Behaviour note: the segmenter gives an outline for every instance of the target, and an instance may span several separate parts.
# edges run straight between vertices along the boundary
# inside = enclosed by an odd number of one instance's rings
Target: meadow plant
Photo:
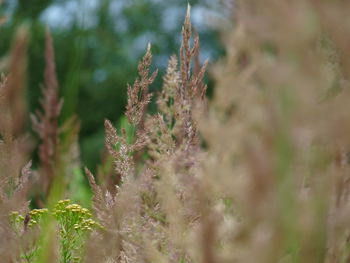
[[[52,213],[54,217],[58,222],[59,226],[60,242],[60,246],[61,262],[64,263],[75,262],[79,262],[83,254],[83,248],[84,242],[86,238],[86,234],[91,231],[97,227],[101,226],[91,218],[91,214],[88,209],[84,208],[77,204],[71,204],[71,200],[67,199],[65,200],[61,200],[56,204]]]
[[[68,136],[61,135],[57,120],[61,106],[54,69],[52,40],[47,36],[45,85],[42,104],[43,112],[33,117],[33,124],[41,140],[39,170],[40,176],[46,180],[44,194],[48,210],[29,210],[27,188],[30,181],[36,178],[28,157],[30,146],[23,130],[26,113],[24,96],[25,70],[26,30],[22,27],[16,36],[8,64],[9,72],[1,78],[0,91],[0,212],[0,253],[4,262],[21,262],[20,256],[29,262],[36,253],[38,262],[137,263],[146,262],[163,263],[229,263],[233,262],[286,263],[346,263],[350,258],[349,147],[350,143],[349,106],[350,45],[348,13],[350,2],[338,0],[330,1],[305,0],[285,1],[268,0],[264,1],[238,0],[232,4],[232,18],[223,29],[223,37],[226,47],[226,56],[208,68],[216,86],[210,99],[206,97],[207,88],[204,78],[209,62],[201,63],[199,37],[193,33],[189,7],[182,30],[182,41],[179,55],[170,58],[162,89],[155,95],[148,92],[158,73],[150,71],[152,57],[150,44],[138,67],[139,75],[134,84],[127,87],[128,98],[125,115],[126,124],[117,128],[110,120],[105,120],[105,144],[108,155],[96,177],[85,167],[85,173],[92,191],[92,213],[68,200],[56,201],[70,194],[68,184],[72,167],[79,168],[77,141],[78,126],[74,126],[71,121],[65,126]],[[158,109],[156,114],[147,114],[147,108],[154,96]],[[45,222],[58,222],[53,232],[45,231]],[[54,236],[59,242],[42,242],[46,238],[35,236],[41,232],[46,237]],[[42,220],[42,216],[47,213],[47,220]]]
[[[54,58],[54,52],[52,40],[50,33],[47,28],[46,33],[46,43],[45,54],[46,66],[44,76],[44,85],[42,89],[43,96],[40,101],[43,112],[38,111],[35,115],[31,115],[32,122],[34,131],[38,134],[42,142],[39,148],[39,155],[41,167],[40,171],[42,186],[47,196],[48,195],[52,187],[53,182],[57,173],[59,135],[58,126],[58,119],[62,108],[63,100],[60,100],[58,96],[58,82],[56,76],[56,72]]]
[[[33,236],[33,231],[39,232],[43,230],[41,227],[50,214],[57,222],[58,226],[60,249],[60,263],[81,262],[84,249],[84,242],[90,232],[97,228],[102,229],[102,226],[92,219],[92,216],[88,209],[84,208],[77,204],[72,204],[68,198],[57,202],[52,211],[46,208],[31,210],[28,214],[23,215],[16,211],[11,212],[9,217],[12,229],[19,238],[23,238]],[[24,262],[29,263],[37,262],[41,247],[40,246],[40,233],[36,233],[36,239],[32,239],[31,242],[27,244],[27,247],[22,248],[20,257]]]

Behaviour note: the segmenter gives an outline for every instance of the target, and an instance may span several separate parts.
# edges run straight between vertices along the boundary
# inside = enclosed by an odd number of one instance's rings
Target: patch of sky
[[[154,63],[155,68],[166,68],[168,64],[169,56],[164,54],[162,54],[154,56],[154,60],[153,65]]]
[[[165,31],[170,32],[172,32],[178,29],[179,28],[179,24],[182,18],[184,13],[183,11],[184,9],[182,7],[170,6],[163,11],[162,16],[162,27]]]
[[[206,22],[208,14],[207,9],[202,6],[195,6],[191,8],[191,17],[193,25],[197,31],[201,31],[206,29]]]
[[[109,12],[111,17],[112,17],[114,25],[114,28],[115,32],[123,33],[127,31],[128,29],[128,24],[126,19],[123,15],[122,12],[125,7],[127,7],[128,3],[127,1],[115,0],[117,1],[111,1],[109,8],[110,8]]]
[[[101,83],[105,81],[107,77],[107,74],[105,70],[103,69],[98,69],[93,72],[93,79],[95,83]]]
[[[13,0],[11,1],[6,1],[4,2],[2,7],[1,8],[5,15],[10,16],[12,15],[18,4],[18,1],[17,0]]]
[[[72,0],[59,4],[53,4],[48,7],[43,13],[40,18],[43,22],[47,24],[53,28],[69,28],[74,22],[78,22],[79,26],[82,28],[89,28],[95,26],[97,21],[95,11],[99,4],[99,0]]]
[[[127,5],[126,1],[123,1],[117,0],[115,1],[111,1],[109,7],[110,8],[109,11],[111,16],[114,17],[120,15],[122,11],[126,6]]]
[[[69,28],[73,22],[74,21],[75,13],[75,9],[74,5],[72,6],[72,1],[71,4],[66,6],[67,5],[62,5],[56,4],[50,5],[41,15],[40,20],[47,25],[52,28]]]
[[[141,34],[141,35],[134,39],[131,50],[132,50],[132,58],[137,59],[144,54],[147,48],[148,43],[162,43],[162,42],[159,38],[160,36],[156,34],[158,33],[148,31]]]

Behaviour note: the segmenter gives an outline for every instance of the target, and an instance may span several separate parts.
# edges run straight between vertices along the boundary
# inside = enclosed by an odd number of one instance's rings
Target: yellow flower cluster
[[[29,228],[30,227],[31,227],[38,224],[42,218],[42,217],[48,213],[48,209],[44,208],[42,209],[34,209],[29,212],[29,220],[27,223]],[[18,229],[22,228],[23,224],[24,224],[25,218],[24,216],[19,214],[20,213],[16,211],[12,211],[10,215],[10,220],[13,226],[17,228]]]
[[[100,225],[98,223],[91,219],[87,219],[83,220],[80,224],[74,224],[74,229],[77,230],[86,230],[90,231],[95,227],[99,227]]]
[[[10,213],[9,218],[13,229],[18,236],[22,236],[23,232],[30,228],[34,228],[35,225],[40,226],[41,220],[44,216],[50,213],[53,216],[49,219],[56,219],[58,223],[58,232],[60,239],[60,250],[63,258],[62,262],[69,262],[76,263],[81,262],[81,254],[78,249],[83,245],[89,233],[94,229],[98,228],[103,229],[101,225],[92,219],[92,215],[89,210],[77,204],[72,203],[69,199],[59,200],[53,208],[49,210],[45,208],[43,209],[34,209],[24,216],[16,211]]]
[[[68,199],[58,201],[53,210],[52,215],[56,218],[60,225],[66,227],[64,228],[71,227],[76,231],[90,231],[97,227],[101,228],[103,227],[92,219],[92,215],[88,209],[82,207],[78,204],[72,204],[70,199]],[[38,224],[44,215],[48,214],[49,210],[45,208],[41,209],[34,209],[29,212],[29,217],[28,228]],[[10,220],[13,226],[17,229],[23,228],[25,217],[18,212],[15,211],[10,213]]]
[[[71,200],[67,199],[66,200],[62,200],[57,203],[54,209],[53,214],[59,222],[63,225],[69,226],[67,225],[73,226],[74,230],[79,231],[91,231],[93,228],[100,227],[98,223],[91,219],[91,214],[88,209],[82,207],[78,204],[71,204]]]
[[[10,222],[15,231],[19,231],[19,230],[23,229],[24,216],[20,215],[19,212],[15,211],[14,211],[10,213]]]
[[[44,208],[42,209],[34,209],[29,212],[30,220],[28,224],[29,227],[31,227],[37,224],[41,219],[44,215],[48,214],[48,209]]]
[[[23,216],[18,213],[20,212],[14,211],[10,213],[10,216],[11,220],[14,220],[18,222],[22,222],[24,221],[24,217]]]

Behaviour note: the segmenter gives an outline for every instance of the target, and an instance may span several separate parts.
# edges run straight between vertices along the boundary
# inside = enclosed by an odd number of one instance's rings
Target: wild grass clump
[[[205,263],[234,262],[299,263],[306,262],[344,263],[350,261],[349,147],[350,143],[349,106],[350,45],[348,12],[350,3],[345,1],[259,1],[235,1],[231,25],[224,33],[227,49],[226,57],[209,68],[216,84],[212,98],[207,98],[204,77],[209,62],[199,63],[200,46],[198,37],[192,31],[189,8],[182,30],[182,42],[179,55],[170,58],[162,89],[156,94],[150,94],[149,89],[158,74],[150,71],[152,57],[150,45],[138,67],[139,75],[133,84],[127,87],[128,98],[125,123],[119,127],[105,119],[105,146],[108,154],[95,177],[88,168],[84,170],[92,191],[92,212],[63,198],[75,195],[71,186],[72,174],[82,175],[77,144],[78,125],[74,118],[59,128],[58,120],[62,103],[59,97],[59,85],[56,77],[51,36],[47,33],[45,82],[43,87],[42,110],[31,119],[40,141],[39,162],[32,167],[30,155],[34,142],[23,129],[27,115],[24,96],[27,33],[25,28],[19,28],[8,61],[8,72],[1,77],[0,92],[0,252],[2,262],[110,262],[135,263],[144,262]],[[157,114],[149,114],[146,110],[152,98],[156,96]],[[30,197],[39,209],[29,209]]]

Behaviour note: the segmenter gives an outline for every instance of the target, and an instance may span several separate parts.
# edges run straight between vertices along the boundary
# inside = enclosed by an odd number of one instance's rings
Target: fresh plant
[[[87,238],[89,233],[97,228],[101,229],[103,227],[91,218],[92,216],[88,209],[84,208],[77,204],[73,204],[69,199],[65,199],[57,202],[57,203],[51,211],[45,208],[41,209],[33,209],[27,215],[22,215],[16,211],[10,213],[10,220],[12,228],[18,237],[30,236],[30,231],[39,230],[39,236],[41,227],[45,220],[48,220],[48,216],[52,216],[57,221],[60,247],[60,262],[62,263],[81,262],[84,249],[84,243]],[[21,258],[27,263],[32,263],[37,262],[38,255],[40,248],[40,240],[38,237],[36,240],[32,240],[31,244],[22,250]]]
[[[88,209],[84,208],[77,204],[72,204],[70,200],[68,199],[58,201],[53,210],[52,214],[59,224],[60,245],[61,263],[79,262],[84,248],[84,242],[87,237],[86,235],[93,230],[101,226],[96,222],[92,218],[92,216]]]
[[[21,215],[18,211],[11,212],[10,217],[10,222],[12,227],[18,239],[29,237],[33,232],[37,231],[41,224],[43,219],[48,213],[48,209],[44,208],[45,209],[35,209],[31,210],[27,215]],[[25,246],[21,247],[21,253],[20,258],[26,263],[31,263],[35,261],[39,252],[38,240],[35,238],[31,240],[29,238]]]

